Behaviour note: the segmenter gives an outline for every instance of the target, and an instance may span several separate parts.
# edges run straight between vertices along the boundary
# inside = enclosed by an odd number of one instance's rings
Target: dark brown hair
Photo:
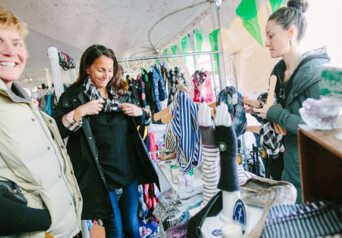
[[[298,36],[297,38],[299,42],[304,36],[306,31],[307,25],[307,23],[304,14],[308,8],[309,4],[308,4],[307,0],[289,0],[287,3],[287,7],[283,7],[279,9],[270,16],[268,20],[274,20],[286,30],[292,25],[296,26],[298,30]]]
[[[122,68],[118,63],[115,54],[113,50],[102,45],[92,45],[86,49],[81,58],[78,78],[74,84],[76,85],[80,85],[81,84],[85,81],[88,76],[87,72],[87,68],[91,66],[97,58],[102,57],[100,56],[104,55],[112,59],[113,59],[114,63],[113,68],[113,77],[110,82],[109,81],[108,87],[114,89],[118,94],[119,95],[124,95],[126,92],[125,86],[122,80]]]

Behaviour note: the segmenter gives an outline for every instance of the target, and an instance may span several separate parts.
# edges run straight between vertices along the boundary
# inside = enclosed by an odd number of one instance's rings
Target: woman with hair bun
[[[298,124],[305,124],[299,113],[299,109],[307,98],[313,98],[318,99],[320,95],[320,87],[319,83],[321,74],[321,65],[330,61],[325,48],[322,48],[301,54],[299,45],[305,34],[307,24],[304,14],[308,7],[308,2],[305,0],[289,0],[286,7],[280,8],[269,17],[266,27],[266,39],[265,46],[269,48],[270,52],[272,58],[282,58],[276,65],[271,74],[277,76],[277,81],[275,94],[278,104],[271,105],[265,105],[261,109],[246,107],[246,111],[257,114],[258,117],[277,123],[286,129],[287,133],[284,137],[285,152],[284,153],[284,169],[282,175],[282,179],[291,183],[297,188],[297,203],[302,203],[301,182],[298,146],[297,136]]]

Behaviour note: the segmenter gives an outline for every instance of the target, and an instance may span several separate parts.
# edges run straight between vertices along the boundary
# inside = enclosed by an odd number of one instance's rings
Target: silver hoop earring
[[[289,43],[290,48],[291,47],[292,43],[290,38]]]

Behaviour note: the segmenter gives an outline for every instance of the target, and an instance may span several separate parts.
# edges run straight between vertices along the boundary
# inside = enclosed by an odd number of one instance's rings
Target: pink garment
[[[209,103],[213,102],[217,101],[216,100],[213,89],[212,88],[211,79],[209,75],[207,75],[204,86],[206,90],[206,95],[205,102]]]
[[[155,133],[156,132],[152,131],[148,133],[149,141],[151,156],[151,158],[154,162],[157,158],[156,153],[153,152],[156,152],[158,148],[157,147],[156,143],[155,142]]]
[[[196,102],[202,102],[204,101],[204,97],[201,94],[201,89],[206,78],[207,77],[206,73],[207,71],[204,72],[197,70],[193,73],[192,77],[192,81],[194,86],[194,96],[193,101]]]

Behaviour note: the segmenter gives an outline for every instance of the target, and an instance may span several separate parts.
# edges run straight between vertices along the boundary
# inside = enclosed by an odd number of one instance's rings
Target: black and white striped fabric
[[[238,181],[240,186],[244,185],[254,176],[256,175],[252,173],[247,171],[244,169],[243,165],[239,164],[237,165],[237,169]]]
[[[172,121],[169,121],[166,126],[165,135],[164,142],[165,140],[165,148],[170,150],[174,151],[176,150],[176,146],[177,142],[176,136],[173,130],[172,123]],[[173,111],[174,106],[174,102],[173,102],[168,106],[169,110],[169,111]]]
[[[202,150],[202,172],[203,194],[203,200],[202,207],[206,205],[211,198],[218,192],[217,186],[219,181],[220,174],[219,167],[219,151],[218,147],[214,148],[203,147]]]
[[[172,127],[177,139],[177,159],[179,167],[181,172],[189,172],[192,168],[196,168],[202,164],[202,155],[201,136],[200,131],[197,120],[197,115],[199,106],[193,102],[191,98],[182,91],[178,91],[175,96],[175,103],[174,108],[172,114]]]
[[[266,221],[262,232],[261,237],[268,238],[296,237],[297,238],[320,237],[325,237],[329,235],[340,234],[342,233],[342,205],[336,203],[320,202],[290,205],[278,205],[271,207],[268,213]]]

